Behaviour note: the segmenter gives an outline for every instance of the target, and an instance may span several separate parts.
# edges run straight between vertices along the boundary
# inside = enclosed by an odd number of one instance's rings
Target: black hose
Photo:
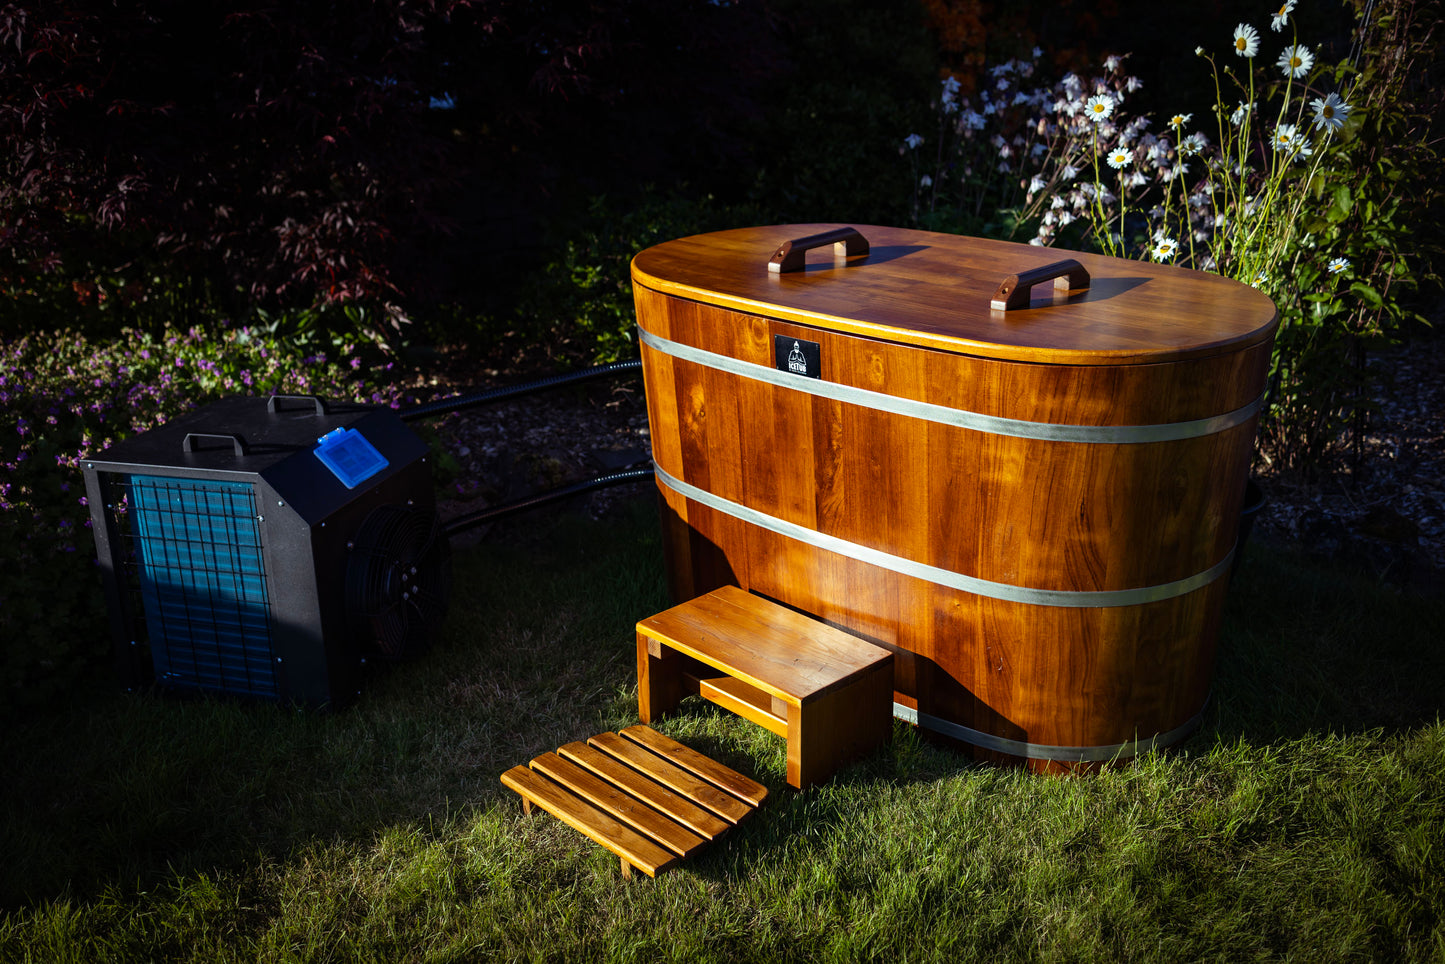
[[[576,371],[548,376],[534,381],[436,400],[399,411],[398,415],[404,422],[447,414],[465,409],[581,383],[609,376],[640,370],[642,364],[640,360],[629,360]]]
[[[494,520],[505,515],[544,505],[597,489],[654,477],[654,470],[650,467],[641,469],[631,469],[605,475],[564,487],[528,496],[511,502],[499,504],[458,517],[445,524],[444,531],[448,537],[465,530]]]

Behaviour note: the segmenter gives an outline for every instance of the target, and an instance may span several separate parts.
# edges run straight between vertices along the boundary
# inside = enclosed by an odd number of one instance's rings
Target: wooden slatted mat
[[[526,813],[536,805],[620,856],[623,877],[630,877],[633,866],[652,877],[692,854],[752,814],[768,796],[763,785],[644,725],[592,736],[586,743],[575,742],[534,758],[528,766],[517,765],[501,775],[501,783],[521,795]]]

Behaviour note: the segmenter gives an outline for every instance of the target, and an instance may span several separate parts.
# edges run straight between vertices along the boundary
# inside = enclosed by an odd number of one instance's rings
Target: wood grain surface
[[[911,344],[1004,359],[1065,364],[1116,364],[1174,360],[1233,351],[1269,339],[1278,320],[1272,302],[1258,291],[1220,276],[1171,266],[1004,242],[877,226],[853,225],[870,242],[868,255],[835,259],[830,248],[811,253],[805,270],[781,274],[767,270],[768,258],[784,242],[849,226],[835,223],[744,228],[674,240],[639,252],[632,264],[633,286],[749,313]],[[990,309],[991,297],[1005,277],[1045,266],[1063,256],[1077,258],[1093,279],[1090,288],[1079,296],[1057,300],[1051,291],[1036,292],[1034,307],[1005,313]]]
[[[633,262],[639,324],[645,333],[771,369],[775,335],[819,344],[823,380],[989,416],[1068,425],[1140,426],[1208,419],[1247,407],[1263,393],[1276,317],[1271,303],[1257,292],[1218,276],[1078,254],[1094,279],[1088,295],[993,317],[987,303],[1000,278],[1059,258],[1057,251],[861,226],[873,249],[867,258],[811,261],[804,271],[769,280],[765,261],[785,235],[805,236],[829,226],[800,225],[726,232],[650,248]],[[1235,541],[1256,421],[1195,438],[1135,444],[1062,442],[998,435],[914,418],[789,389],[643,349],[654,460],[667,474],[716,496],[818,533],[938,568],[1009,586],[1079,592],[1138,589],[1193,577],[1228,559]],[[767,596],[895,651],[895,699],[920,711],[1005,739],[1056,746],[1113,745],[1173,730],[1200,710],[1207,693],[1226,582],[1223,578],[1183,596],[1142,605],[1077,608],[1035,605],[967,593],[806,544],[688,499],[659,482],[670,587],[679,601],[731,584]]]

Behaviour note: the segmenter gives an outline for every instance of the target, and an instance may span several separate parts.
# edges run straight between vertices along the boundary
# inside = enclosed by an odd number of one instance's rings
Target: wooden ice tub
[[[1039,770],[1099,763],[1179,741],[1197,726],[1207,698],[1218,631],[1277,315],[1269,298],[1230,279],[1168,266],[992,241],[873,226],[791,225],[733,230],[675,240],[640,252],[631,265],[671,590],[680,602],[730,582],[807,613],[895,651],[895,714],[967,745],[983,758],[1025,760]],[[1030,278],[1029,271],[1075,258],[1068,277]]]

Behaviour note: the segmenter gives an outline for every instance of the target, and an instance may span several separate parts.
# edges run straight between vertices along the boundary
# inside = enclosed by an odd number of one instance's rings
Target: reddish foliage
[[[684,0],[599,0],[586,4],[524,0],[344,0],[333,3],[208,4],[187,0],[32,0],[0,6],[0,275],[32,275],[61,269],[114,275],[127,265],[160,264],[250,302],[308,304],[363,299],[388,303],[449,284],[433,265],[448,249],[435,239],[489,220],[472,209],[458,216],[460,199],[502,195],[510,206],[526,205],[560,187],[584,182],[605,190],[620,179],[674,176],[691,164],[722,166],[741,139],[721,136],[750,106],[748,77],[759,76],[769,56],[760,8]]]

